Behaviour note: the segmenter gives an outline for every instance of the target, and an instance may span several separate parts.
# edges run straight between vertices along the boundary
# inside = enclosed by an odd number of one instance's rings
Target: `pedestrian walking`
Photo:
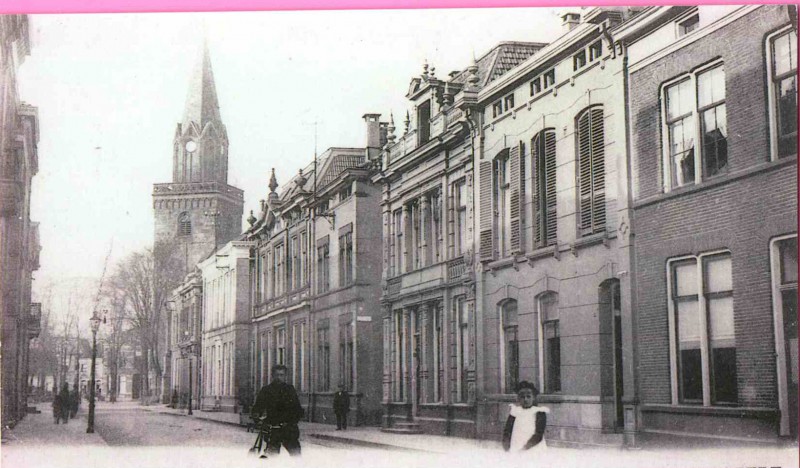
[[[60,394],[58,391],[56,384],[54,384],[53,392],[54,396],[52,405],[54,422],[55,424],[59,424],[61,415],[61,409],[62,403]]]
[[[350,407],[350,396],[343,384],[339,384],[339,390],[334,394],[333,403],[333,407],[336,419],[337,430],[347,430],[347,417]]]
[[[70,395],[70,400],[69,402],[70,406],[69,411],[69,415],[70,419],[74,419],[78,411],[80,402],[80,397],[78,388],[77,384],[73,384],[73,389]]]
[[[261,426],[260,434],[267,432],[265,453],[260,456],[265,459],[269,455],[278,453],[282,445],[291,456],[300,455],[301,451],[298,423],[303,417],[304,412],[294,387],[286,382],[287,368],[282,365],[275,365],[272,369],[272,382],[268,385],[261,388],[251,412],[251,416],[254,421],[259,421]]]
[[[540,407],[536,405],[536,399],[539,393],[538,389],[531,383],[527,381],[521,381],[518,386],[518,404],[510,404],[510,412],[503,433],[503,447],[505,451],[516,452],[530,450],[540,451],[546,448],[544,436],[546,425],[546,416],[549,411],[547,407]]]
[[[71,399],[67,383],[64,382],[58,397],[59,399],[59,418],[63,420],[64,424],[68,423],[69,419],[69,415],[71,404]]]

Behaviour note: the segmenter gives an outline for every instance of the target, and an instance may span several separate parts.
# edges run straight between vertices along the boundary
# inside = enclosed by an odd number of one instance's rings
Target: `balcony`
[[[466,265],[465,261],[463,257],[459,257],[451,260],[447,263],[447,280],[450,281],[461,279],[465,275],[466,271]]]
[[[392,296],[400,294],[406,294],[413,293],[440,286],[445,283],[446,276],[447,263],[441,262],[408,272],[387,281],[387,296]]]

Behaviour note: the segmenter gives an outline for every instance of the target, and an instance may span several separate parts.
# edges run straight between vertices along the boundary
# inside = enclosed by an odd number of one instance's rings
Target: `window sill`
[[[753,176],[761,173],[779,169],[793,164],[797,164],[797,157],[796,156],[788,156],[775,160],[761,163],[752,167],[703,180],[698,184],[694,184],[674,189],[667,192],[662,192],[648,197],[633,203],[633,209],[639,209],[663,201],[692,194],[732,182],[742,178]]]
[[[609,246],[609,241],[612,237],[607,230],[601,232],[592,234],[576,239],[570,246],[572,254],[578,257],[578,250],[602,243],[607,249]]]
[[[529,262],[531,262],[548,257],[552,256],[553,257],[558,258],[559,254],[559,246],[556,244],[548,246],[538,248],[526,255]]]
[[[658,413],[691,414],[697,415],[712,416],[765,419],[776,418],[779,416],[779,411],[775,409],[762,407],[739,407],[688,405],[664,405],[653,404],[649,405],[640,405],[641,412]]]

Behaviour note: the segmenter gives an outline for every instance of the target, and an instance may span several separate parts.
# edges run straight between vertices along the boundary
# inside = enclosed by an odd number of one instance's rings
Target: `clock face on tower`
[[[192,153],[197,150],[197,144],[192,140],[191,140],[186,143],[185,147],[187,151],[187,152]]]

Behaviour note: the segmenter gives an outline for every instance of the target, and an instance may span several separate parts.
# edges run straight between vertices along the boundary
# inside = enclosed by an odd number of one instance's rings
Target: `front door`
[[[786,372],[788,384],[788,404],[790,437],[797,439],[798,421],[798,329],[797,304],[797,289],[782,291],[784,339],[784,345],[786,360]]]

